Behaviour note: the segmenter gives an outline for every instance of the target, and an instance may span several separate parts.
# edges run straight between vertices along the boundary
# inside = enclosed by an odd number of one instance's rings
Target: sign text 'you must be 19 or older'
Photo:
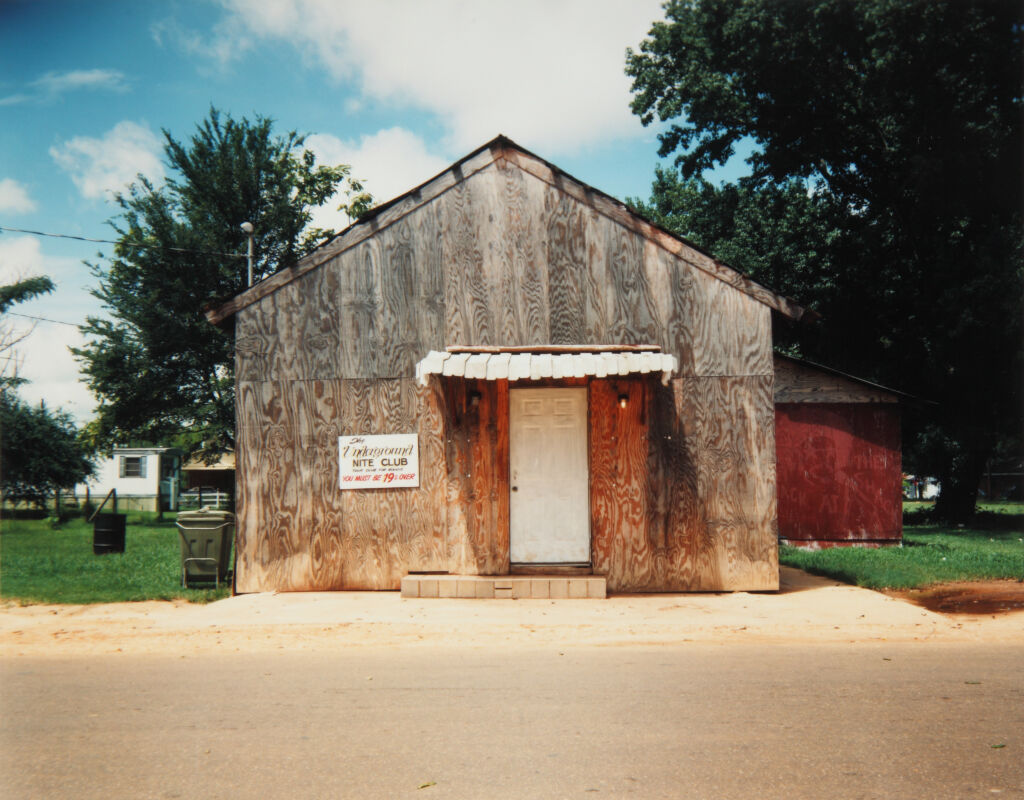
[[[411,487],[419,487],[418,438],[416,434],[387,434],[383,435],[356,435],[339,437],[339,483],[342,490]]]

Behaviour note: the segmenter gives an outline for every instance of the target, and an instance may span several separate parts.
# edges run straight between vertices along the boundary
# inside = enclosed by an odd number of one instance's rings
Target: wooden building
[[[431,180],[377,209],[311,255],[207,313],[213,324],[235,324],[237,355],[237,591],[395,589],[408,573],[491,575],[572,568],[604,578],[610,591],[772,590],[778,587],[772,313],[799,320],[804,311],[500,136]]]
[[[774,386],[778,497],[778,521],[780,541],[803,547],[897,544],[902,541],[902,478],[900,422],[901,402],[906,395],[818,365],[776,354]]]
[[[180,498],[182,508],[197,508],[210,507],[222,510],[232,510],[235,486],[235,459],[234,452],[226,452],[221,455],[215,463],[207,464],[200,458],[194,458],[182,466],[183,488]]]

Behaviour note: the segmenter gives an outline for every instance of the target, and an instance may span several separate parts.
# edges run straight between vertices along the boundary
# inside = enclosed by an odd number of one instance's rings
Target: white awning
[[[590,346],[558,346],[531,348],[450,348],[446,351],[430,351],[416,366],[416,379],[425,386],[430,374],[488,380],[528,380],[594,377],[602,378],[612,376],[661,372],[661,382],[666,385],[678,365],[675,356],[661,352],[659,348],[651,346]]]

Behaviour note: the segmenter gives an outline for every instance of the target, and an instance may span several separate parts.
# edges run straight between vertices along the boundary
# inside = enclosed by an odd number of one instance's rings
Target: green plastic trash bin
[[[182,555],[182,585],[187,588],[191,583],[212,581],[217,585],[226,578],[230,562],[231,548],[235,530],[235,517],[231,512],[206,508],[195,511],[179,513],[177,520]]]

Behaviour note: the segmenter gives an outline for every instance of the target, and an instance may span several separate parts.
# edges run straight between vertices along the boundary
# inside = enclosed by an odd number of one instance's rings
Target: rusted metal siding
[[[844,403],[778,403],[775,412],[779,536],[796,544],[826,546],[837,544],[899,542],[902,536],[901,463],[899,406],[894,404]]]

